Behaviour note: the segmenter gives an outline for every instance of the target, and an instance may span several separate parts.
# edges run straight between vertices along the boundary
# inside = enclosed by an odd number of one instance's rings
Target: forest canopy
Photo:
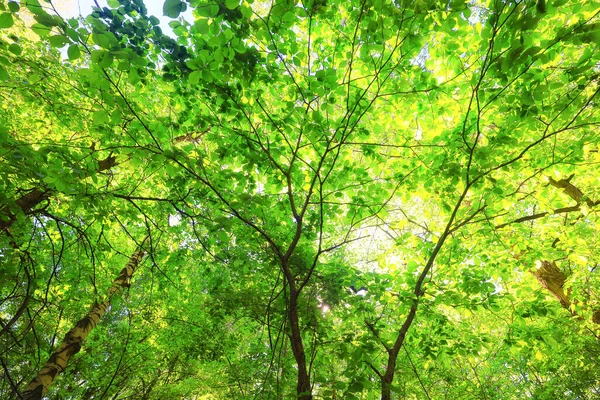
[[[598,218],[600,207],[600,2],[595,0],[165,0],[161,15],[151,15],[142,0],[97,1],[89,14],[70,18],[53,2],[41,0],[0,1],[0,399],[503,399],[600,399],[600,240]]]

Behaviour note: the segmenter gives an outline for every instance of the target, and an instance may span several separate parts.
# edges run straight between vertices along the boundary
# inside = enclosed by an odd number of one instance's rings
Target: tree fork
[[[146,252],[141,245],[133,254],[126,265],[120,272],[118,276],[108,290],[104,301],[95,303],[88,312],[65,336],[62,342],[59,346],[52,354],[33,380],[29,384],[21,396],[23,400],[41,400],[58,374],[65,370],[71,358],[80,351],[82,344],[89,334],[102,318],[109,306],[111,298],[118,293],[124,288],[128,288],[133,274],[137,269]]]

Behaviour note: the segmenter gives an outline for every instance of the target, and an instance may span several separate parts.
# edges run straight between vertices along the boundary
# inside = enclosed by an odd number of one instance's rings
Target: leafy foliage
[[[93,329],[66,369],[44,386],[48,398],[300,398],[389,399],[394,398],[597,399],[600,305],[598,294],[599,123],[600,5],[597,1],[470,1],[307,1],[166,0],[162,11],[174,34],[167,36],[141,0],[112,0],[86,17],[63,19],[50,2],[0,2],[0,83],[3,87],[0,120],[0,312],[3,378],[0,397],[34,396],[24,389],[82,325]],[[130,256],[141,248],[146,255],[130,278],[121,279]],[[111,302],[102,319],[81,319],[106,303],[105,292]],[[181,17],[189,8],[193,23]]]

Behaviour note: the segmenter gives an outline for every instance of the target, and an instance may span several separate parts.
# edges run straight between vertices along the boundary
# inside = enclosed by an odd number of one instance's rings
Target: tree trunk
[[[434,263],[437,256],[445,241],[450,234],[450,230],[459,206],[464,198],[469,189],[468,185],[462,194],[446,227],[444,232],[441,236],[431,254],[423,270],[419,276],[415,285],[411,307],[408,314],[399,331],[393,346],[386,349],[388,353],[388,362],[386,368],[385,373],[380,376],[382,382],[381,395],[381,400],[391,400],[391,387],[394,377],[397,359],[398,355],[406,337],[406,335],[414,320],[418,309],[420,299],[425,293],[423,286],[426,278]]]
[[[381,377],[382,385],[381,400],[391,400],[391,387],[394,377],[397,354],[388,354],[388,363],[385,374]]]
[[[49,198],[50,194],[49,190],[43,191],[39,189],[35,189],[20,197],[16,202],[16,204],[24,214],[28,214],[33,208]],[[16,214],[12,212],[8,206],[5,206],[0,209],[0,230],[4,230],[13,225],[17,218]]]
[[[543,260],[540,268],[532,272],[542,286],[546,288],[561,304],[565,308],[570,310],[571,302],[568,295],[564,291],[563,287],[566,280],[566,276],[558,267],[555,262]]]
[[[296,361],[298,370],[297,379],[297,391],[298,399],[305,400],[312,400],[312,397],[310,379],[307,369],[305,352],[303,346],[298,316],[297,303],[298,292],[295,290],[290,290],[290,299],[288,316],[290,324],[291,332],[290,340],[292,351]]]
[[[145,250],[140,248],[134,252],[129,261],[122,270],[109,289],[105,298],[101,303],[96,302],[91,308],[85,317],[80,320],[66,335],[59,347],[53,352],[46,363],[27,387],[22,395],[22,399],[29,400],[40,400],[45,395],[56,376],[60,373],[65,370],[71,357],[80,351],[83,342],[92,330],[98,323],[103,316],[110,304],[111,298],[123,289],[129,287],[131,278],[145,254]]]
[[[546,288],[560,303],[563,307],[569,311],[572,315],[576,316],[578,314],[571,308],[570,291],[564,292],[564,286],[567,277],[556,264],[554,261],[549,261],[543,260],[540,267],[532,273],[544,288]],[[592,321],[597,324],[600,324],[600,309],[594,311],[592,317]]]
[[[53,191],[46,187],[41,189],[36,188],[21,197],[15,202],[19,209],[25,214],[31,213],[33,209],[39,205],[44,201],[48,200],[53,193]],[[6,230],[16,222],[17,214],[13,213],[8,206],[0,207],[0,231]],[[98,168],[96,172],[100,172],[111,168],[116,165],[116,159],[114,156],[110,156],[105,159],[98,161]],[[88,177],[91,173],[87,175]]]

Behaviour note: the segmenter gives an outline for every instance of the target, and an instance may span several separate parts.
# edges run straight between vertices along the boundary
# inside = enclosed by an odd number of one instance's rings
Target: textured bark
[[[288,316],[290,324],[291,332],[290,340],[292,351],[296,361],[298,370],[297,377],[297,389],[298,399],[305,400],[311,400],[313,399],[310,381],[307,368],[305,353],[302,340],[297,309],[297,298],[298,294],[294,289],[290,295],[290,300]]]
[[[202,140],[202,137],[208,132],[210,132],[211,128],[212,127],[208,127],[208,128],[201,132],[190,132],[184,135],[178,136],[173,139],[175,143],[182,143],[186,142],[195,144],[199,144]]]
[[[415,318],[418,307],[419,299],[424,293],[421,289],[422,285],[422,280],[416,284],[417,291],[413,300],[409,313],[400,330],[393,347],[387,349],[388,353],[388,361],[385,372],[381,377],[382,386],[381,400],[391,400],[391,387],[394,377],[397,359],[400,349],[404,342],[407,333]],[[430,262],[433,263],[433,257]],[[422,274],[421,276],[427,276]],[[426,269],[428,271],[427,266]]]
[[[397,356],[398,355],[391,355],[391,353],[388,357],[388,362],[385,375],[382,378],[382,389],[381,400],[391,400],[391,386],[393,381]]]
[[[574,315],[577,315],[571,308],[570,293],[565,293],[563,288],[566,280],[566,276],[553,261],[542,261],[541,267],[535,271],[532,272],[542,286],[548,290],[554,297],[558,299],[561,305]],[[578,203],[574,206],[564,208],[567,212],[574,211],[579,211],[581,203],[584,202],[590,209],[600,204],[600,201],[594,201],[585,197],[582,191],[570,182],[575,175],[572,175],[567,178],[558,180],[548,177],[549,183],[556,188],[562,189],[564,193],[574,200]],[[592,321],[597,324],[600,324],[600,309],[593,312]],[[518,220],[514,222],[522,222]]]
[[[535,271],[532,272],[533,274],[541,284],[545,288],[556,298],[558,299],[563,307],[569,309],[571,304],[569,297],[564,291],[563,287],[566,280],[566,276],[557,266],[555,262],[551,261],[542,261],[541,267]]]
[[[569,182],[573,177],[573,175],[566,179],[561,179],[557,181],[550,177],[549,178],[549,183],[553,186],[562,189],[567,195],[573,199],[579,204],[584,200],[587,206],[591,208],[600,203],[597,201],[593,201],[588,198],[583,199],[583,194],[581,190]]]
[[[100,303],[96,302],[87,313],[65,336],[62,342],[52,354],[33,380],[30,383],[22,394],[22,398],[26,400],[40,400],[46,393],[57,375],[64,371],[73,355],[79,352],[84,341],[92,330],[99,322],[105,313],[110,304],[110,299],[124,288],[129,287],[131,278],[145,254],[144,250],[140,248],[134,252],[126,266],[121,271],[119,275],[113,282],[112,286],[108,290],[104,300]]]
[[[34,189],[21,197],[16,202],[16,204],[24,214],[28,214],[37,206],[49,198],[51,191],[47,190]],[[4,230],[10,227],[17,220],[17,215],[11,211],[8,206],[5,206],[0,209],[0,230]]]
[[[574,212],[582,210],[578,204],[574,206],[565,207],[556,209],[551,212],[544,212],[526,216],[496,226],[496,229],[501,229],[512,224],[517,223],[521,223],[525,222],[539,219],[547,216],[551,214],[557,214]]]
[[[565,179],[561,179],[557,181],[550,177],[548,177],[550,184],[555,187],[561,189],[571,198],[577,202],[577,204],[572,206],[564,207],[556,209],[551,212],[543,212],[519,218],[496,226],[496,229],[500,229],[512,224],[530,221],[542,218],[552,214],[557,214],[575,212],[581,210],[581,206],[582,200],[590,208],[594,207],[600,203],[600,201],[593,201],[589,198],[585,198],[581,190],[569,182],[573,179],[573,175]]]
[[[558,267],[554,261],[542,261],[541,267],[532,273],[537,279],[543,287],[547,289],[561,304],[566,309],[573,315],[576,317],[577,313],[571,309],[570,293],[564,291],[564,284],[566,281],[566,276]],[[600,324],[600,308],[592,314],[592,321],[597,324]]]
[[[42,202],[47,201],[53,195],[53,191],[48,188],[35,188],[15,201],[16,204],[23,214],[31,214]],[[0,210],[0,231],[8,229],[16,222],[17,216],[8,206],[3,206]],[[101,172],[111,168],[116,165],[116,159],[113,155],[106,158],[106,159],[98,161],[98,168],[96,172]]]

